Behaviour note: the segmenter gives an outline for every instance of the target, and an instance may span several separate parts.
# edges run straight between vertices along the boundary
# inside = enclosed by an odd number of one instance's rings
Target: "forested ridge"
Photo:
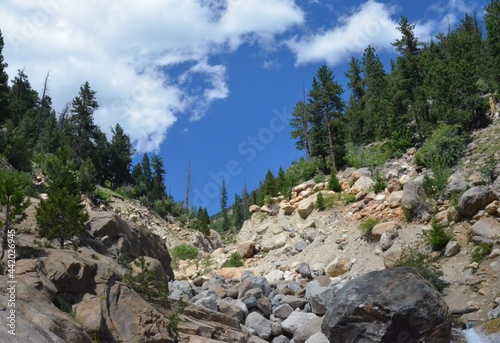
[[[132,166],[133,147],[129,137],[119,123],[113,128],[111,141],[94,122],[94,113],[99,107],[95,92],[86,81],[75,96],[59,114],[53,107],[48,86],[50,72],[40,93],[33,88],[23,69],[10,82],[2,52],[5,44],[0,31],[0,158],[15,170],[2,169],[0,195],[18,192],[19,203],[2,205],[20,209],[27,207],[21,195],[49,194],[37,208],[37,219],[43,235],[58,239],[62,246],[65,240],[81,231],[86,218],[81,202],[84,193],[96,202],[105,201],[111,194],[139,200],[163,217],[177,218],[181,223],[207,233],[210,225],[219,231],[236,231],[250,215],[248,209],[251,204],[272,205],[272,197],[289,197],[293,186],[312,177],[320,180],[331,174],[329,189],[339,189],[334,173],[348,165],[373,167],[412,146],[425,147],[426,142],[436,142],[437,150],[427,145],[432,152],[418,156],[417,162],[436,171],[453,166],[460,154],[449,153],[464,144],[464,134],[474,129],[489,124],[490,106],[500,88],[500,1],[492,0],[485,9],[484,20],[474,13],[466,15],[457,26],[427,42],[419,41],[415,33],[415,25],[402,16],[398,29],[402,36],[393,43],[397,56],[390,64],[390,71],[386,70],[374,47],[368,46],[361,58],[352,57],[345,75],[348,81],[349,98],[344,102],[345,91],[328,66],[321,66],[312,80],[309,92],[295,105],[291,120],[291,137],[295,140],[296,148],[304,151],[305,157],[287,169],[280,168],[276,175],[269,169],[258,188],[250,191],[245,188],[229,200],[224,183],[221,192],[221,212],[210,219],[205,208],[189,208],[189,200],[177,202],[167,194],[164,179],[166,173],[161,156],[144,154],[140,163]],[[46,181],[36,187],[32,185],[28,176],[45,175]],[[62,221],[57,225],[48,225],[57,219]]]

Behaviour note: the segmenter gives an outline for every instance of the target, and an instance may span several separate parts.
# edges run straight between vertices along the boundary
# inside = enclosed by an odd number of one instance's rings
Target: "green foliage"
[[[324,211],[326,208],[325,198],[321,192],[320,191],[317,195],[315,206],[318,210],[319,211]]]
[[[410,267],[417,271],[421,276],[432,284],[441,293],[449,284],[445,280],[441,279],[443,272],[432,262],[434,262],[428,254],[422,251],[422,247],[416,246],[410,246],[403,249],[400,259],[396,263],[396,267]]]
[[[487,159],[485,163],[481,166],[480,171],[483,176],[485,181],[488,183],[493,183],[498,176],[497,167],[497,163],[494,155],[490,155]]]
[[[179,331],[178,325],[179,325],[181,318],[181,317],[184,313],[188,305],[187,301],[186,303],[182,298],[180,299],[179,299],[176,305],[176,310],[168,316],[168,318],[172,332],[177,336]]]
[[[491,253],[492,249],[492,244],[485,243],[481,243],[476,246],[473,249],[471,253],[471,260],[474,262],[481,263],[483,260],[485,258]]]
[[[97,177],[97,173],[95,168],[90,158],[87,158],[81,166],[78,175],[78,180],[81,192],[85,194],[90,194],[95,191],[96,187]]]
[[[206,208],[201,208],[201,206],[198,210],[196,219],[193,224],[193,229],[197,230],[204,234],[206,236],[210,235],[210,219],[207,211]]]
[[[53,301],[54,305],[59,309],[64,312],[68,314],[75,320],[76,320],[76,312],[72,307],[72,305],[65,300],[60,296],[56,296]]]
[[[286,172],[286,176],[287,184],[291,187],[300,184],[300,183],[311,179],[317,174],[319,170],[323,170],[324,167],[322,161],[319,159],[314,159],[308,160],[300,159],[299,161],[295,162],[288,168]]]
[[[156,303],[168,308],[169,306],[169,298],[170,294],[168,288],[168,284],[162,281],[158,280],[153,272],[149,267],[150,263],[146,261],[144,257],[142,256],[133,262],[136,267],[140,270],[136,273],[130,271],[124,274],[124,280],[129,286],[131,288],[140,295],[147,301]]]
[[[124,254],[120,254],[119,256],[118,254],[117,260],[118,264],[119,264],[124,267],[128,269],[131,261],[129,257],[128,256]]]
[[[349,165],[355,168],[360,168],[365,167],[374,168],[383,165],[391,156],[391,152],[385,149],[379,144],[374,144],[366,146],[355,145],[349,142],[346,145],[347,154],[346,152],[346,160]]]
[[[423,180],[423,188],[426,195],[439,199],[438,198],[442,197],[445,191],[449,178],[453,173],[452,169],[442,165],[438,164],[432,168],[432,175],[426,174]]]
[[[244,265],[242,258],[238,253],[232,253],[230,256],[229,260],[225,262],[222,266],[223,267],[240,267]]]
[[[23,173],[8,170],[0,169],[0,209],[4,214],[5,218],[5,222],[0,220],[0,226],[3,226],[2,237],[2,254],[0,259],[3,259],[4,254],[9,245],[9,233],[12,229],[11,224],[19,223],[21,221],[25,218],[25,210],[30,205],[30,201],[27,197],[29,185],[32,183],[28,175]]]
[[[316,174],[313,179],[314,182],[316,183],[320,183],[324,182],[326,178],[324,174],[322,173],[318,174]]]
[[[359,224],[358,229],[362,232],[362,236],[365,240],[372,241],[373,239],[372,234],[372,230],[378,223],[379,225],[379,220],[375,219],[376,218],[367,217]]]
[[[333,171],[332,170],[328,183],[328,189],[337,193],[342,191],[342,189],[338,179],[335,172]]]
[[[436,166],[445,167],[452,167],[458,160],[461,157],[466,146],[466,139],[457,126],[445,125],[441,125],[434,130],[429,138],[425,142],[422,147],[415,156],[415,164],[431,168],[436,168]]]
[[[353,202],[354,202],[355,198],[355,194],[345,193],[337,193],[339,194],[325,196],[324,199],[325,205],[325,209],[329,209],[335,206],[341,207]]]
[[[385,191],[386,186],[387,186],[385,181],[383,177],[378,173],[377,172],[374,176],[374,180],[375,182],[372,188],[375,193],[377,193]]]
[[[197,248],[195,246],[188,244],[181,244],[176,246],[171,249],[171,253],[172,259],[177,260],[185,260],[194,259],[198,258],[199,253]]]
[[[431,247],[433,251],[440,251],[444,249],[449,241],[455,236],[447,230],[447,226],[441,223],[437,222],[435,218],[431,222],[431,229],[428,233],[427,237],[427,241]]]

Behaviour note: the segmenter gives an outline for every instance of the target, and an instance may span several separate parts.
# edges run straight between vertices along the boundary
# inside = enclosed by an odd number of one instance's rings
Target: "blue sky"
[[[46,73],[50,71],[50,93],[58,113],[78,92],[79,86],[87,80],[97,92],[97,99],[101,106],[94,119],[106,132],[118,122],[128,132],[141,155],[144,151],[162,155],[167,172],[166,187],[176,200],[183,200],[186,192],[186,174],[189,162],[192,170],[192,205],[207,207],[212,214],[219,210],[220,180],[226,179],[231,203],[234,193],[239,193],[246,182],[248,189],[254,189],[269,169],[276,173],[280,166],[286,167],[304,154],[295,149],[289,134],[288,122],[295,103],[302,98],[303,85],[308,92],[314,73],[323,64],[329,65],[340,83],[347,89],[344,76],[350,56],[360,57],[368,44],[376,47],[379,54],[387,61],[395,56],[391,44],[398,35],[396,28],[401,14],[417,25],[416,32],[423,41],[456,24],[466,12],[477,10],[481,16],[487,1],[447,0],[400,1],[246,0],[152,0],[141,2],[130,0],[72,2],[67,0],[5,0],[0,5],[0,25],[6,44],[4,55],[11,79],[19,69],[24,68],[34,88],[41,90]]]

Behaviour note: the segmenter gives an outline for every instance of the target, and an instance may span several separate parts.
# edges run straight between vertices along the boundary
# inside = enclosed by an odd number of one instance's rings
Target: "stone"
[[[404,191],[393,191],[389,196],[387,200],[389,204],[390,208],[396,208],[400,206],[401,206],[402,199],[403,197]]]
[[[288,317],[294,310],[289,304],[285,303],[283,304],[281,304],[276,307],[275,308],[272,313],[277,318],[284,319],[288,318]]]
[[[235,252],[239,254],[241,257],[246,259],[252,257],[253,257],[256,252],[256,243],[253,241],[247,241],[239,244]]]
[[[257,277],[258,276],[250,276],[242,281],[238,286],[238,298],[242,298],[246,293],[249,290],[255,288],[260,288],[262,291],[262,295],[267,296],[271,291],[271,287],[269,283],[265,277],[261,276]]]
[[[352,180],[355,182],[359,180],[359,179],[363,177],[368,177],[369,179],[372,175],[371,171],[367,168],[361,168],[354,171],[353,172],[351,176]]]
[[[330,343],[327,337],[321,332],[317,332],[306,340],[305,343]]]
[[[323,287],[312,287],[309,294],[308,299],[311,306],[311,312],[317,315],[324,315],[327,311],[328,306],[331,304],[335,295],[334,289],[330,287]]]
[[[401,229],[401,227],[397,222],[393,221],[389,221],[387,222],[379,223],[373,227],[371,232],[372,236],[375,241],[380,241],[382,235],[386,232],[391,232],[396,231],[396,232]]]
[[[243,322],[243,320],[249,313],[248,309],[244,303],[240,300],[229,298],[221,299],[218,303],[218,308],[220,312],[237,319],[239,322]]]
[[[363,191],[370,191],[373,186],[374,186],[375,182],[371,177],[365,176],[361,176],[354,184],[352,187],[352,191],[353,193],[357,193]]]
[[[309,264],[305,262],[301,262],[295,269],[295,271],[305,278],[310,278],[312,277],[311,270]]]
[[[287,244],[288,238],[288,234],[284,232],[281,233],[263,241],[261,246],[261,250],[265,252],[267,252],[281,248]]]
[[[500,238],[500,223],[492,218],[486,218],[476,222],[476,223],[469,228],[469,237],[478,236],[483,237],[488,239],[495,240]]]
[[[284,331],[288,333],[293,335],[298,328],[306,325],[310,322],[319,317],[315,315],[316,314],[294,311],[286,320],[282,322],[282,327]]]
[[[485,185],[486,181],[482,173],[480,172],[475,172],[468,177],[468,180],[472,185],[477,186]]]
[[[488,320],[492,320],[495,319],[500,318],[500,306],[497,306],[496,308],[490,311],[489,311],[487,316]]]
[[[308,301],[303,298],[302,298],[292,295],[286,295],[281,299],[281,303],[283,304],[287,304],[294,309],[294,310],[298,308],[302,308],[307,302]]]
[[[258,337],[264,339],[268,339],[271,335],[271,322],[267,319],[257,312],[251,312],[245,320],[245,326],[252,329]]]
[[[338,292],[323,319],[322,331],[331,343],[380,342],[399,342],[404,332],[406,341],[417,342],[450,343],[451,337],[452,318],[450,310],[437,290],[410,268],[395,268],[386,270],[370,272],[351,280]]]
[[[267,205],[262,206],[260,210],[260,212],[262,212],[272,216],[276,216],[278,214],[279,210],[274,204],[270,205],[266,204]]]
[[[486,210],[484,211],[490,215],[496,215],[497,212],[500,207],[500,201],[496,200],[486,206],[484,210]]]
[[[392,179],[387,182],[387,190],[391,193],[396,191],[400,191],[401,189],[401,184],[398,179]]]
[[[164,268],[158,260],[151,257],[146,256],[142,256],[130,262],[129,266],[132,272],[132,275],[136,275],[141,272],[141,268],[136,265],[140,258],[144,258],[145,262],[148,267],[148,269],[152,271],[156,279],[164,283],[169,283],[169,278],[165,273]]]
[[[386,252],[383,256],[383,262],[386,269],[390,269],[395,267],[397,261],[400,259],[402,252],[401,250],[393,250],[395,251],[390,251]]]
[[[242,273],[246,271],[247,268],[243,267],[225,267],[216,271],[217,275],[218,275],[226,279],[233,279],[237,281],[240,281],[242,277]]]
[[[498,176],[491,186],[491,189],[494,194],[499,201],[500,199],[500,176]]]
[[[255,205],[251,205],[250,207],[249,205],[249,213],[252,214],[259,212],[261,208],[259,206]]]
[[[257,299],[256,309],[262,313],[266,318],[269,318],[271,314],[271,302],[268,298],[264,297]]]
[[[444,193],[446,197],[449,197],[454,194],[460,194],[464,192],[468,189],[469,185],[465,179],[461,174],[455,173],[449,177],[446,188],[445,189],[445,193]]]
[[[398,170],[394,168],[387,171],[384,176],[384,179],[388,181],[393,179],[397,179],[399,175],[399,171]]]
[[[351,260],[346,258],[337,258],[333,261],[327,266],[326,273],[328,276],[333,277],[339,276],[349,272],[352,266]]]
[[[299,202],[297,210],[299,215],[302,219],[306,219],[312,212],[314,209],[315,205],[315,201],[314,197],[306,199],[305,199]]]
[[[411,212],[412,213],[423,203],[420,196],[423,192],[423,188],[421,184],[415,181],[411,180],[404,184],[403,189],[403,194],[401,200],[401,205],[403,209]]]
[[[289,343],[290,341],[287,337],[283,335],[279,335],[279,336],[273,338],[272,343]]]
[[[456,255],[460,252],[460,246],[457,241],[449,241],[446,246],[445,249],[444,256],[447,257],[452,257]]]
[[[464,193],[458,200],[457,209],[463,216],[470,218],[480,210],[482,210],[489,204],[493,201],[496,200],[496,196],[488,186],[477,186],[471,188]]]
[[[380,245],[383,251],[386,251],[391,248],[394,243],[399,236],[398,230],[394,228],[392,230],[386,231],[384,232],[380,238]]]
[[[295,206],[292,205],[288,203],[285,203],[280,205],[281,210],[283,211],[285,215],[290,215],[294,213],[296,209]]]
[[[293,338],[293,342],[296,343],[305,343],[307,339],[316,333],[321,331],[321,326],[323,318],[321,317],[316,317],[306,323],[298,328],[294,333]]]
[[[307,247],[307,243],[303,240],[298,240],[298,241],[294,243],[294,248],[297,252],[301,252]]]

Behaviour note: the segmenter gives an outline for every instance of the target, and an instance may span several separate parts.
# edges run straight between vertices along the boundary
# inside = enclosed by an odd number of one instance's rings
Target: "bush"
[[[232,253],[230,256],[229,260],[225,262],[222,266],[223,267],[239,267],[244,265],[244,264],[241,257],[238,253]]]
[[[308,161],[301,159],[290,166],[286,171],[285,176],[286,180],[286,184],[291,185],[296,185],[300,183],[311,179],[321,171],[324,170],[323,162],[319,159],[312,159]]]
[[[370,217],[369,217],[365,219],[359,224],[358,229],[362,231],[362,236],[365,240],[372,241],[373,239],[372,234],[372,230],[379,222],[378,220]]]
[[[325,199],[322,193],[320,191],[317,196],[317,197],[315,205],[319,212],[320,211],[324,211],[326,208]]]
[[[473,262],[481,263],[485,257],[486,257],[491,253],[492,249],[492,244],[484,243],[480,243],[480,244],[474,247],[471,253],[471,258]]]
[[[466,139],[464,135],[460,133],[458,126],[445,125],[441,125],[433,131],[430,137],[425,142],[422,147],[417,153],[414,160],[415,164],[431,168],[435,168],[436,166],[451,167],[456,164],[459,158],[461,157],[466,146]]]
[[[435,165],[432,169],[433,175],[431,176],[427,174],[424,176],[423,183],[423,188],[426,195],[433,197],[438,198],[442,197],[445,191],[448,181],[449,177],[452,175],[453,171],[449,168],[445,166],[441,165]]]
[[[325,181],[325,177],[326,178],[324,174],[320,173],[321,174],[316,174],[313,179],[313,180],[317,185],[317,183],[321,183]]]
[[[443,276],[443,272],[436,267],[433,263],[433,261],[429,255],[421,250],[421,247],[417,246],[410,246],[403,249],[400,259],[396,263],[396,267],[411,267],[417,272],[425,279],[431,283],[440,293],[450,284],[441,278]]]
[[[335,192],[341,192],[341,186],[336,175],[334,171],[332,171],[331,174],[328,184],[328,189]]]
[[[387,150],[383,149],[382,144],[378,143],[367,146],[359,146],[352,143],[347,143],[346,146],[347,151],[346,158],[347,163],[351,166],[355,168],[370,167],[372,168],[383,165],[391,156],[391,152]]]
[[[446,225],[439,223],[434,218],[431,222],[431,229],[428,233],[427,240],[433,251],[440,251],[445,248],[448,242],[453,238],[453,234],[446,229]]]
[[[195,246],[188,244],[181,244],[172,248],[171,253],[173,259],[176,260],[183,260],[194,259],[198,258],[198,254],[199,254],[198,250]]]
[[[376,173],[374,177],[375,184],[372,187],[373,191],[376,193],[382,192],[385,191],[386,185],[386,183],[382,176],[378,173]]]

